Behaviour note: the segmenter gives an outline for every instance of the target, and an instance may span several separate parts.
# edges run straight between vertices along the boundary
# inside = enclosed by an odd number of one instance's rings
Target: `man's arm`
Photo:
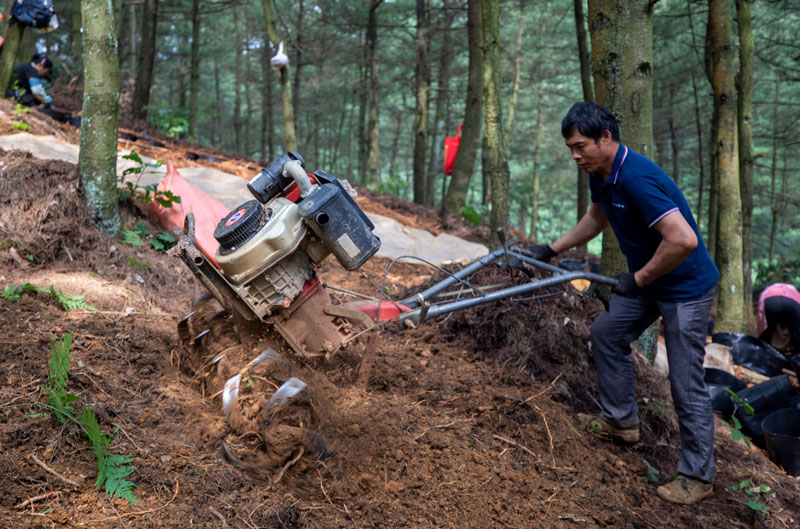
[[[559,253],[581,245],[596,237],[608,225],[608,221],[602,208],[599,204],[592,204],[589,210],[569,232],[554,242],[550,245],[554,252]]]
[[[638,286],[646,286],[661,276],[672,271],[680,265],[698,245],[698,238],[683,216],[678,210],[668,214],[656,223],[653,227],[662,235],[662,240],[651,259],[639,270],[634,273],[634,278]]]

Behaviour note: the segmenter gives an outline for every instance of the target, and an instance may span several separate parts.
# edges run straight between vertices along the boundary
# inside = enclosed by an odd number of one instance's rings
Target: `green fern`
[[[76,395],[66,392],[69,375],[71,356],[72,334],[68,333],[60,340],[53,340],[51,347],[52,351],[49,362],[50,371],[43,389],[48,396],[47,406],[54,411],[56,418],[63,424],[69,420],[77,423],[91,442],[93,451],[97,459],[98,473],[96,489],[104,485],[106,493],[113,498],[120,497],[133,504],[138,502],[133,493],[135,484],[125,479],[135,471],[137,467],[127,464],[134,460],[132,456],[115,454],[110,451],[111,438],[102,433],[95,414],[90,407],[85,406],[79,421],[76,417],[74,408],[70,403],[80,398]]]
[[[72,334],[68,333],[60,340],[52,340],[51,345],[51,354],[49,362],[50,370],[47,383],[43,388],[48,397],[48,403],[52,408],[58,421],[65,424],[69,418],[74,420],[74,408],[70,403],[78,399],[79,397],[66,391],[69,374],[71,356]]]
[[[10,301],[17,301],[21,296],[24,292],[33,291],[41,291],[43,290],[29,283],[26,283],[16,286],[12,284],[6,285],[2,293],[2,297]]]
[[[57,290],[51,285],[49,289],[41,288],[29,283],[25,283],[17,286],[13,285],[6,285],[2,293],[2,297],[10,301],[17,301],[23,293],[31,291],[51,294],[60,305],[65,312],[72,310],[82,309],[97,312],[98,309],[92,305],[85,302],[85,295],[72,295],[61,292]]]
[[[49,291],[67,313],[72,310],[82,309],[97,312],[97,308],[85,302],[85,295],[70,295],[56,290],[52,285]]]
[[[98,475],[95,485],[97,489],[104,485],[106,493],[113,498],[120,497],[133,504],[139,502],[132,492],[136,485],[132,482],[125,479],[135,471],[137,467],[126,464],[132,461],[132,456],[114,454],[109,450],[110,440],[101,432],[95,413],[88,407],[84,409],[80,423],[91,443],[93,451],[97,457]]]

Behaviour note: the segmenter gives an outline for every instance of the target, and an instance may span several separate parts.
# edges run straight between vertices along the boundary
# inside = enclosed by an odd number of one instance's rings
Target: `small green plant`
[[[169,233],[165,231],[161,231],[154,236],[150,238],[150,243],[153,248],[159,251],[165,252],[177,243],[177,240]]]
[[[663,402],[657,399],[647,398],[644,401],[648,409],[650,409],[658,415],[662,417],[666,417],[670,415],[671,411],[669,407]]]
[[[9,120],[9,124],[15,128],[21,131],[31,131],[32,127],[29,125],[23,122],[14,120]]]
[[[74,408],[70,403],[78,399],[78,395],[67,393],[66,389],[68,380],[71,357],[72,334],[68,333],[60,340],[52,340],[51,345],[51,354],[49,362],[50,371],[48,377],[47,383],[42,387],[48,397],[48,403],[52,408],[57,420],[62,423],[66,423],[69,418],[74,416]]]
[[[24,247],[24,242],[19,240],[13,239],[8,238],[0,242],[0,250],[7,250],[13,247],[21,248]]]
[[[129,463],[133,460],[132,456],[114,454],[109,448],[114,434],[108,437],[102,433],[95,414],[90,407],[85,406],[79,420],[71,403],[77,401],[79,397],[66,391],[69,375],[71,356],[72,334],[68,333],[60,340],[53,340],[51,346],[50,369],[47,382],[42,388],[48,397],[47,405],[54,413],[59,422],[64,423],[71,421],[79,426],[92,444],[92,450],[97,458],[98,474],[95,486],[99,488],[104,485],[106,493],[113,498],[121,497],[134,504],[138,502],[133,493],[135,484],[125,479],[137,469]]]
[[[121,243],[134,246],[143,246],[143,241],[140,232],[133,230],[122,230],[120,237]]]
[[[20,103],[17,103],[15,107],[14,114],[15,117],[21,117],[25,115],[30,111],[30,107],[27,106]]]
[[[12,301],[17,301],[23,293],[30,292],[49,293],[61,306],[65,312],[80,309],[96,312],[97,308],[85,302],[85,295],[70,295],[57,290],[52,285],[47,289],[41,288],[29,283],[25,283],[20,285],[6,285],[1,295],[5,299]]]
[[[136,270],[144,270],[150,267],[150,263],[146,261],[136,259],[132,257],[127,258],[128,265],[132,268]]]
[[[148,120],[151,126],[156,128],[168,135],[174,137],[182,137],[188,130],[188,118],[186,110],[181,108],[154,106],[148,106],[147,110],[148,114]]]
[[[754,415],[754,408],[745,400],[744,400],[735,392],[729,388],[725,389],[732,397],[736,405],[732,414],[731,418],[733,425],[724,420],[722,421],[731,432],[732,440],[736,441],[743,440],[746,446],[750,449],[750,443],[748,438],[741,432],[742,426],[741,422],[735,415],[736,410],[740,407],[742,407],[747,415]]]
[[[482,206],[475,207],[470,205],[465,205],[462,210],[461,215],[468,223],[474,226],[479,226],[483,223],[482,210]]]
[[[756,486],[751,486],[751,481],[748,479],[739,483],[735,483],[732,487],[733,490],[739,492],[743,492],[752,498],[745,503],[749,507],[755,511],[761,513],[767,513],[767,506],[754,498],[765,499],[774,493],[774,490],[770,487],[764,485]]]
[[[156,168],[164,164],[164,162],[158,161],[154,163],[145,162],[133,149],[130,154],[123,156],[123,158],[133,161],[136,165],[124,170],[122,176],[118,179],[118,183],[121,187],[119,193],[119,200],[123,201],[133,197],[146,203],[150,203],[154,201],[166,208],[170,208],[175,203],[180,203],[181,199],[170,191],[162,191],[157,189],[157,184],[150,184],[146,186],[140,186],[139,181],[147,168]],[[124,180],[130,174],[138,175],[135,182]]]
[[[647,470],[647,478],[648,482],[655,483],[659,482],[659,476],[660,472],[654,467],[645,459],[641,458],[645,465]]]

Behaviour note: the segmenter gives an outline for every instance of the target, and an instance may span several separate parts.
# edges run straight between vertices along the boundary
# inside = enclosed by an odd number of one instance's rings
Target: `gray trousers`
[[[682,474],[708,482],[713,481],[714,471],[713,447],[714,441],[714,418],[709,393],[704,380],[704,350],[709,314],[714,294],[713,289],[698,300],[686,302],[667,302],[645,297],[629,298],[618,295],[612,298],[608,312],[603,312],[591,327],[591,337],[594,356],[598,374],[598,390],[602,419],[621,427],[636,426],[639,422],[634,380],[634,370],[630,344],[661,315],[663,319],[672,395],[679,423],[682,448],[677,470]]]

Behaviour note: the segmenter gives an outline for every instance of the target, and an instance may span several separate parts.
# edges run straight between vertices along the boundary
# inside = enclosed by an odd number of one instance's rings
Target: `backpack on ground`
[[[15,0],[11,10],[11,15],[20,24],[37,28],[46,28],[49,26],[51,19],[55,14],[52,0]]]

